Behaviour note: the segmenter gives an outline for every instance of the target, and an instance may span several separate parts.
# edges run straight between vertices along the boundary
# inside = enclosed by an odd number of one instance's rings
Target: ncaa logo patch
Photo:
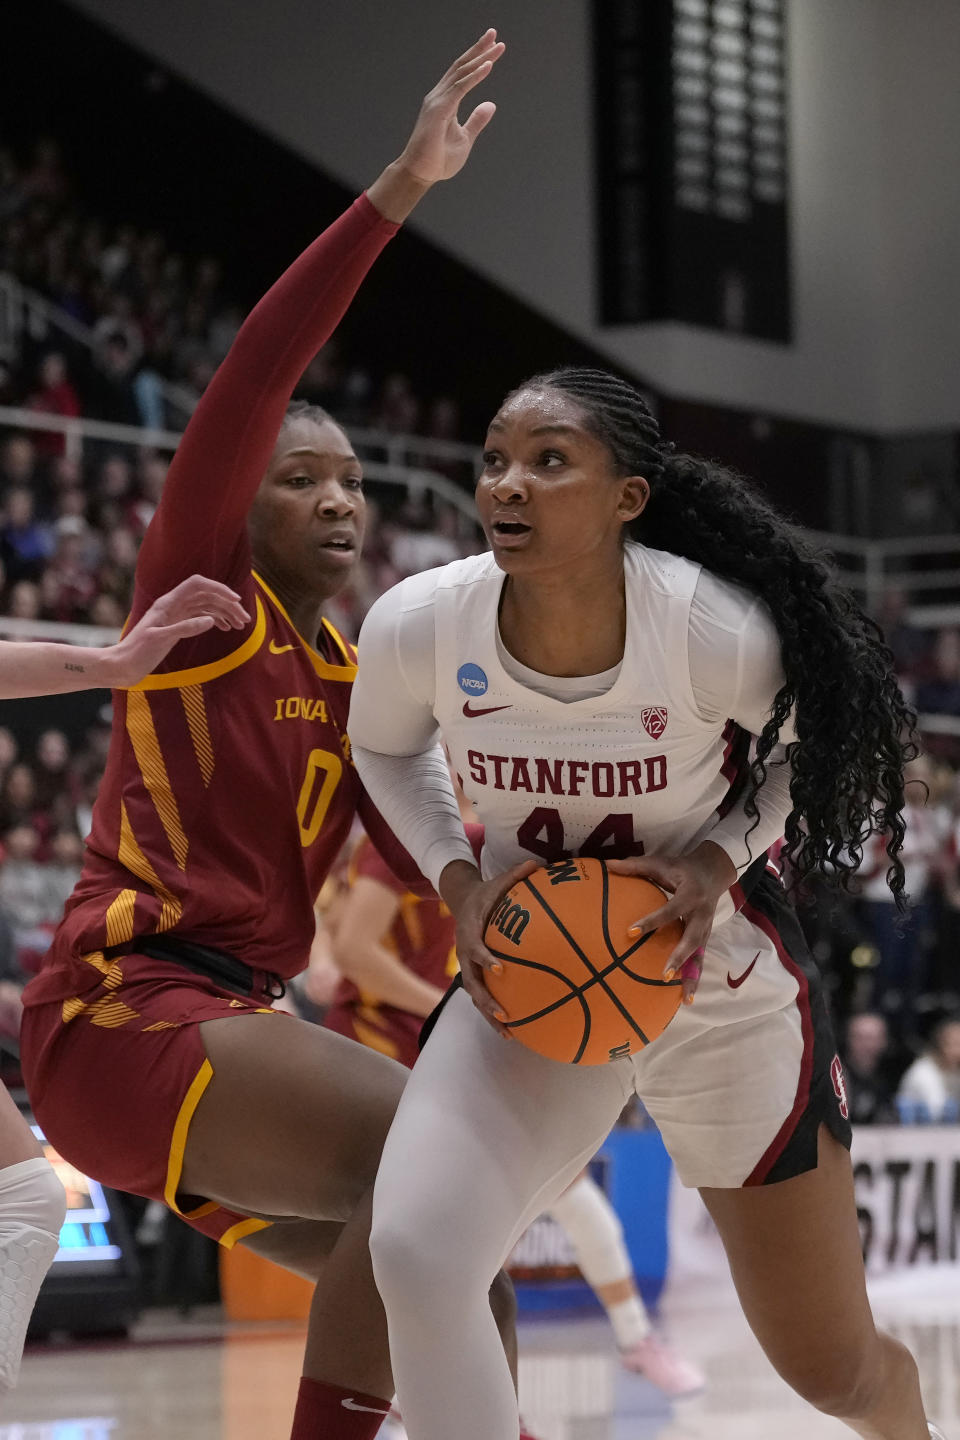
[[[471,697],[484,695],[488,688],[488,679],[483,669],[478,665],[468,662],[461,666],[457,673],[458,685],[465,694]]]
[[[849,1119],[849,1111],[846,1087],[841,1058],[836,1054],[831,1063],[830,1072],[834,1090],[839,1103],[840,1112],[844,1119]]]
[[[651,706],[642,708],[640,718],[645,730],[654,739],[659,739],[666,729],[668,718],[667,708],[662,706]]]

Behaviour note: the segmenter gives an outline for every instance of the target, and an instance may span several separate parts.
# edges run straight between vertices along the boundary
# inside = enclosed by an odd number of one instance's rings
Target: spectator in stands
[[[29,199],[40,199],[51,202],[60,202],[67,196],[69,188],[67,178],[63,171],[60,147],[56,139],[47,136],[38,139],[34,147],[32,160],[22,178],[23,191]]]
[[[145,454],[141,459],[137,472],[137,495],[130,503],[127,510],[126,519],[138,539],[142,539],[159,503],[169,466],[167,459],[155,454]]]
[[[87,398],[90,413],[107,422],[136,426],[141,423],[133,383],[137,356],[132,351],[127,337],[121,329],[108,332],[95,354],[94,365]]]
[[[11,921],[18,958],[22,957],[24,949],[46,951],[54,926],[46,868],[36,857],[40,842],[35,830],[30,824],[18,824],[3,833],[3,859],[0,865],[0,904]]]
[[[379,403],[374,419],[374,425],[378,428],[400,434],[416,434],[420,418],[421,405],[406,374],[395,372],[387,377],[383,384]]]
[[[846,1029],[843,1063],[851,1122],[855,1124],[883,1124],[896,1123],[898,1115],[894,1098],[894,1088],[889,1071],[890,1047],[888,1026],[883,1016],[875,1012],[861,1012],[850,1017]]]
[[[11,766],[15,764],[19,755],[19,744],[13,732],[7,726],[0,726],[0,788]]]
[[[4,508],[4,521],[0,534],[0,557],[3,561],[8,582],[14,584],[22,580],[37,580],[54,548],[53,538],[48,527],[37,521],[33,491],[21,486],[16,486],[7,492]]]
[[[118,630],[122,628],[127,614],[127,606],[123,604],[112,594],[98,594],[91,604],[89,616],[90,623],[96,626],[107,629]]]
[[[902,1078],[897,1096],[902,1118],[906,1121],[955,1122],[960,1118],[960,1015],[945,1017],[934,1027],[927,1052],[911,1065]]]
[[[77,418],[81,413],[80,398],[69,377],[65,357],[58,350],[46,354],[38,367],[36,387],[26,399],[26,408],[38,413]],[[59,456],[64,455],[66,440],[62,432],[38,432],[35,441],[37,453],[47,456]]]
[[[874,835],[866,847],[859,876],[862,915],[880,959],[874,971],[870,1008],[881,1010],[899,1036],[908,1033],[914,1022],[914,1003],[926,986],[934,917],[932,885],[950,829],[952,818],[944,805],[928,799],[932,770],[925,755],[910,763],[905,773],[904,840],[901,853],[911,907],[906,916],[900,916],[889,896],[885,878],[887,866],[883,837]]]
[[[929,652],[931,642],[929,633],[911,623],[908,617],[908,595],[902,588],[891,586],[885,590],[882,597],[878,619],[884,633],[884,638],[893,654],[898,675],[904,679],[915,679],[920,666]]]
[[[402,509],[398,518],[401,527],[395,535],[390,547],[390,560],[400,578],[448,563],[461,557],[460,547],[450,537],[437,532],[431,511],[422,500],[410,500]]]
[[[33,768],[36,802],[44,811],[49,811],[60,795],[71,790],[70,760],[71,754],[69,743],[62,730],[51,728],[42,732],[37,741]]]
[[[0,500],[4,492],[11,487],[30,487],[34,481],[36,469],[36,451],[32,441],[28,437],[21,434],[14,434],[7,438],[0,449]]]
[[[45,867],[50,911],[55,916],[55,923],[59,923],[66,903],[80,877],[83,857],[83,843],[75,830],[64,828],[55,833],[50,844],[50,857]]]
[[[90,567],[88,546],[82,522],[76,520],[72,526],[60,524],[56,552],[42,579],[43,606],[46,618],[69,623],[83,623],[88,617],[88,611],[97,593],[97,580]]]
[[[37,798],[35,777],[31,766],[20,760],[10,767],[0,788],[0,835],[16,827],[24,826],[33,829],[39,839],[47,839]]]
[[[128,603],[132,593],[134,572],[138,553],[137,539],[131,530],[124,525],[119,525],[108,533],[105,543],[104,556],[97,579],[98,594],[113,596],[124,608]]]
[[[953,628],[940,630],[934,642],[932,658],[933,674],[917,686],[915,703],[918,714],[944,714],[960,716],[960,630]]]
[[[11,618],[34,620],[40,618],[41,606],[41,599],[39,587],[32,581],[23,580],[16,583],[10,588],[7,605],[7,611]]]

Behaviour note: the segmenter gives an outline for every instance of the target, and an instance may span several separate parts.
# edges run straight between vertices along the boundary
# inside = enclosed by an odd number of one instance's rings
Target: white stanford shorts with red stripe
[[[683,1185],[724,1188],[775,1183],[817,1167],[817,1136],[822,1123],[849,1149],[851,1137],[842,1072],[825,1006],[819,974],[781,884],[767,872],[752,889],[749,900],[738,914],[715,930],[706,949],[702,978],[693,1005],[682,1007],[665,1032],[646,1050],[633,1057],[636,1091],[659,1128]]]

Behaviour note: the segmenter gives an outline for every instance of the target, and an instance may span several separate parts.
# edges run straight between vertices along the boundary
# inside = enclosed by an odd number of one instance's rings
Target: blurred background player
[[[200,634],[216,625],[220,629],[240,628],[249,621],[237,595],[225,585],[194,575],[157,600],[119,643],[109,647],[82,649],[62,643],[0,642],[0,697],[8,699],[69,693],[89,688],[131,685],[153,669],[179,640]],[[63,1188],[34,1135],[5,1088],[0,1085],[0,1395],[16,1384],[28,1322],[43,1280],[56,1253],[66,1208]]]
[[[343,977],[323,1025],[412,1067],[418,1056],[421,1024],[438,1004],[457,969],[454,918],[441,899],[414,896],[397,880],[368,839],[362,838],[349,863],[346,893],[332,910],[330,922],[333,958]],[[611,1323],[624,1367],[640,1374],[672,1398],[694,1393],[703,1387],[705,1377],[697,1367],[654,1334],[645,1305],[638,1292],[619,1217],[601,1188],[585,1169],[548,1211],[570,1239],[579,1269],[603,1305]],[[484,829],[473,821],[474,810],[457,786],[466,832],[479,858]]]

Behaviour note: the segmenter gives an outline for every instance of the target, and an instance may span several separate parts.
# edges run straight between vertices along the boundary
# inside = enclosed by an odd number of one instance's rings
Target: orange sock
[[[391,1401],[316,1381],[304,1376],[301,1380],[290,1440],[373,1440],[390,1409]]]

